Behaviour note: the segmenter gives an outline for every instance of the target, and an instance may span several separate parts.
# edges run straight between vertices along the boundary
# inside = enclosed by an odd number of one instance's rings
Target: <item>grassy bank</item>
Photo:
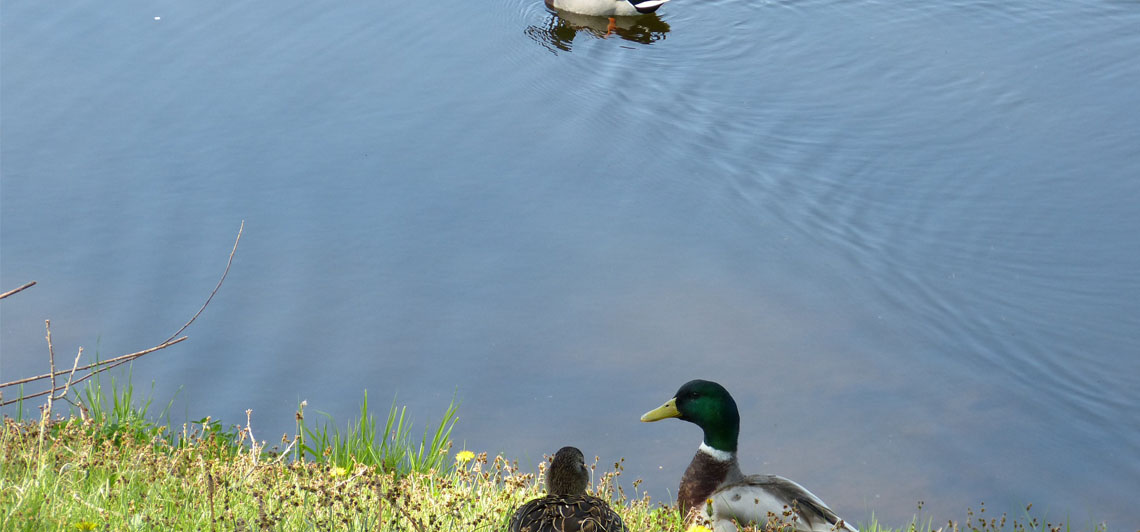
[[[228,427],[208,418],[176,427],[148,420],[149,402],[135,402],[131,385],[102,390],[96,381],[77,395],[73,415],[54,419],[22,420],[5,418],[0,438],[0,530],[245,530],[503,531],[513,507],[540,494],[544,467],[528,472],[506,458],[451,448],[450,433],[456,419],[456,405],[449,407],[437,424],[414,434],[402,408],[393,403],[383,424],[376,421],[365,397],[360,416],[341,432],[331,421],[299,411],[296,435],[271,447],[254,439],[249,425]],[[611,499],[632,531],[681,531],[683,526],[674,510],[650,502],[646,495],[628,494],[616,483],[622,472],[620,463],[596,468],[592,493]],[[971,513],[965,522],[942,524],[942,529],[985,532],[1068,531],[1069,526],[1037,522],[1030,517],[1014,520]],[[923,532],[940,527],[915,520],[893,530]],[[859,523],[868,532],[892,530],[877,523]]]
[[[270,446],[254,439],[250,426],[226,426],[208,418],[177,426],[149,421],[150,401],[135,401],[133,386],[113,386],[104,393],[97,381],[80,393],[72,416],[25,421],[6,417],[0,437],[0,530],[319,530],[448,531],[503,530],[513,507],[539,494],[544,470],[524,471],[507,459],[452,448],[449,435],[456,419],[456,405],[447,408],[440,422],[414,434],[404,409],[393,404],[380,422],[370,413],[366,394],[359,417],[342,431],[328,418],[298,410],[296,435]],[[640,530],[679,530],[680,522],[670,511],[651,507],[647,498],[631,500],[615,485],[620,469],[597,473],[593,492],[620,502],[630,526]]]

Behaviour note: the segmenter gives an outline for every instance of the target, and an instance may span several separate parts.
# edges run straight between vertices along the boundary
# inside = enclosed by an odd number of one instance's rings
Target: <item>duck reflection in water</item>
[[[597,38],[606,38],[615,35],[625,40],[645,44],[650,44],[664,39],[671,28],[655,14],[651,13],[634,16],[622,16],[614,17],[583,15],[555,8],[548,1],[547,6],[551,12],[549,18],[542,24],[531,25],[524,31],[527,35],[554,53],[571,51],[572,41],[580,33]]]

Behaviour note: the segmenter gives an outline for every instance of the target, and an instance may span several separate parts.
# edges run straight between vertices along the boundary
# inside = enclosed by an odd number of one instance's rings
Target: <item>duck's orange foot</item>
[[[608,23],[607,28],[605,36],[607,37],[615,32],[617,28],[616,21],[614,17],[608,17]]]

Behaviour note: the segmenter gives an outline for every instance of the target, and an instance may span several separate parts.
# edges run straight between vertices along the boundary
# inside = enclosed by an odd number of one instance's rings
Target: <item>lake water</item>
[[[454,438],[473,450],[505,453],[529,467],[562,445],[574,444],[606,465],[624,456],[626,477],[666,502],[700,439],[697,428],[677,420],[645,425],[637,420],[691,378],[717,379],[735,395],[743,414],[741,458],[745,471],[780,473],[802,482],[850,521],[903,525],[921,500],[935,522],[963,518],[967,506],[1016,511],[1029,503],[1052,519],[1132,531],[1140,525],[1140,152],[1140,5],[1130,0],[852,1],[675,0],[650,17],[624,22],[605,39],[605,20],[558,17],[537,1],[435,2],[44,2],[2,1],[0,291],[36,279],[38,286],[0,302],[0,381],[46,371],[43,319],[50,317],[56,353],[69,362],[79,345],[104,358],[149,347],[165,339],[197,310],[220,276],[241,221],[247,224],[228,279],[183,343],[135,363],[132,381],[161,407],[175,395],[172,421],[213,417],[242,424],[250,407],[257,437],[273,441],[292,429],[297,401],[348,421],[367,390],[377,412],[398,395],[420,428],[438,419],[454,394],[462,403]]]

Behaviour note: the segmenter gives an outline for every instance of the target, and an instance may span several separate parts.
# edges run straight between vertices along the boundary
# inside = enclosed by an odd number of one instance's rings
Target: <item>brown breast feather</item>
[[[678,491],[678,502],[682,517],[686,516],[691,508],[703,508],[710,495],[723,483],[735,466],[734,461],[718,461],[705,452],[698,451],[691,462],[683,476]]]

